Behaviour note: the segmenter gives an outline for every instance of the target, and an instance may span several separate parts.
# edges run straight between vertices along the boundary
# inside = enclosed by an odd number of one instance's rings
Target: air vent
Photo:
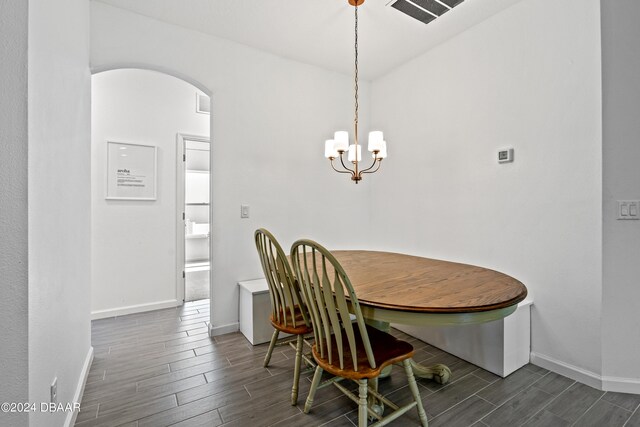
[[[388,5],[423,23],[427,24],[459,4],[463,2],[463,0],[394,0],[388,4]]]
[[[206,114],[210,114],[211,109],[210,108],[210,97],[206,95],[198,93],[196,93],[196,112],[199,113]]]

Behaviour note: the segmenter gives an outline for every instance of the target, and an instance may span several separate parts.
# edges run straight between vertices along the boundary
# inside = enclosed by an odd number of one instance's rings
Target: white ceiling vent
[[[427,24],[464,1],[465,0],[392,0],[388,5],[423,23]]]

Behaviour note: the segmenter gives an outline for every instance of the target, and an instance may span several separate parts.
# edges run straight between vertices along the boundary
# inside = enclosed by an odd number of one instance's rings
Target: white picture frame
[[[106,200],[157,200],[157,146],[107,141],[107,167]]]

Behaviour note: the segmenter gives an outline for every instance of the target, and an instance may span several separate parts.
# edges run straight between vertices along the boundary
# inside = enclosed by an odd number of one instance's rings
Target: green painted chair
[[[264,367],[268,366],[280,332],[296,335],[296,345],[289,343],[296,350],[294,376],[291,398],[292,405],[296,405],[297,401],[301,362],[304,357],[306,363],[315,367],[315,363],[304,355],[303,348],[305,341],[304,336],[312,332],[311,324],[308,318],[307,309],[302,298],[298,283],[295,279],[288,261],[280,245],[270,232],[262,228],[257,230],[254,235],[257,249],[268,286],[271,303],[271,310],[270,321],[274,329],[269,348],[264,360]]]
[[[317,365],[310,390],[304,408],[306,414],[310,410],[324,370],[335,377],[323,383],[323,385],[333,384],[358,405],[358,427],[367,427],[367,418],[376,419],[375,426],[385,425],[416,406],[423,427],[428,425],[427,419],[410,363],[414,350],[411,344],[397,339],[391,335],[366,324],[350,280],[342,267],[329,251],[317,243],[310,240],[297,240],[291,248],[291,261],[308,305],[315,338],[312,353]],[[408,380],[409,387],[414,399],[410,404],[399,407],[377,392],[377,380],[383,369],[392,364],[402,364]],[[358,382],[358,396],[338,382],[343,378]],[[388,415],[383,417],[384,405],[394,410]],[[351,321],[350,312],[356,315],[355,323]]]

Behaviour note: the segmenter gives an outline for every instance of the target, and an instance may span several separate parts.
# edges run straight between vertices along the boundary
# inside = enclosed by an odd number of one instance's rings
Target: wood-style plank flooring
[[[206,322],[209,318],[209,301],[195,301],[178,308],[92,321],[92,340],[95,352],[76,425],[81,426],[223,426],[355,426],[357,417],[356,405],[333,387],[319,389],[310,415],[301,412],[309,387],[311,371],[302,376],[298,406],[290,406],[290,391],[293,368],[293,351],[286,346],[276,347],[268,370],[261,366],[267,345],[253,346],[239,333],[208,338]],[[533,365],[528,365],[503,379],[427,344],[397,331],[392,333],[411,342],[417,350],[415,360],[419,362],[447,364],[454,372],[451,382],[444,386],[419,379],[420,390],[431,427],[474,426],[478,427],[517,426],[640,427],[640,395],[605,392],[597,390]],[[380,390],[401,403],[410,397],[404,374],[395,366],[391,377],[380,381]],[[419,425],[417,414],[412,411],[391,424],[395,426]]]

